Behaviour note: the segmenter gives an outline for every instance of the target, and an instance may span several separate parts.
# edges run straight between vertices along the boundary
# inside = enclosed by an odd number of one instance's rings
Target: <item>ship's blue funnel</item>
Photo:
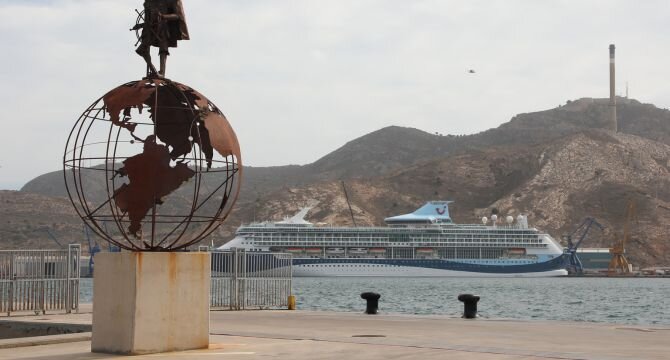
[[[386,224],[428,223],[451,223],[452,221],[449,214],[448,204],[452,201],[430,201],[412,213],[390,217],[385,219]]]

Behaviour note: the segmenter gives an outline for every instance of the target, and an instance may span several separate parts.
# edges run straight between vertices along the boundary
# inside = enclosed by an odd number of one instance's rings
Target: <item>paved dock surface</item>
[[[347,313],[292,311],[217,311],[211,313],[211,349],[138,356],[132,358],[200,359],[205,358],[240,359],[289,359],[293,360],[324,359],[591,359],[670,359],[670,327],[654,327],[604,324],[537,321],[486,320],[467,320],[436,316],[368,315]],[[90,353],[90,343],[85,334],[59,335],[65,339],[41,346],[39,337],[24,339],[18,347],[0,348],[0,359],[105,359],[119,356]],[[22,316],[0,319],[0,321],[39,321],[59,323],[90,323],[91,315],[84,306],[81,314],[70,315]]]

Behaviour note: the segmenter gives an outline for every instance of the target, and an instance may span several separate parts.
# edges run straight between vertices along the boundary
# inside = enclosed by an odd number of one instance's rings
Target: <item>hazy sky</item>
[[[632,98],[669,108],[668,83],[670,76],[670,33],[668,25],[669,1],[443,1],[394,1],[338,0],[324,1],[184,0],[191,41],[181,41],[168,60],[167,76],[202,91],[224,111],[239,136],[244,164],[259,166],[309,163],[357,137],[389,125],[413,127],[430,132],[469,134],[500,125],[516,114],[552,108],[571,98],[608,96],[608,44],[617,44],[617,92],[623,94],[628,80]],[[61,168],[63,147],[70,129],[83,110],[105,92],[122,83],[143,77],[144,63],[133,51],[135,35],[127,30],[135,23],[134,9],[142,7],[142,0],[128,1],[114,0],[62,1],[0,0],[1,74],[0,189],[17,189],[36,175]]]

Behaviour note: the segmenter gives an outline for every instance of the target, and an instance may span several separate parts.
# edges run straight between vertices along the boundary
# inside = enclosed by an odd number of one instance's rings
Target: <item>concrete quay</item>
[[[486,319],[469,320],[439,316],[371,315],[347,313],[298,311],[212,311],[211,316],[210,349],[136,356],[132,358],[200,359],[205,358],[242,359],[262,359],[266,358],[299,360],[320,359],[582,359],[670,359],[670,327],[638,326],[607,324],[537,321],[496,320]],[[73,334],[4,340],[0,352],[0,359],[96,359],[119,358],[120,356],[90,353],[90,333]],[[83,306],[80,314],[1,317],[0,322],[14,321],[91,324],[90,307]],[[53,338],[56,342],[48,343],[49,338]]]

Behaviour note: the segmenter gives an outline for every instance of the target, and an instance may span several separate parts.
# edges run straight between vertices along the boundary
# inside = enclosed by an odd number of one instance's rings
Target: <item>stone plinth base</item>
[[[124,354],[141,354],[203,348],[207,348],[209,343],[210,259],[209,253],[166,253],[144,252],[123,252],[121,253],[98,253],[95,258],[92,341],[91,350],[97,352]]]

